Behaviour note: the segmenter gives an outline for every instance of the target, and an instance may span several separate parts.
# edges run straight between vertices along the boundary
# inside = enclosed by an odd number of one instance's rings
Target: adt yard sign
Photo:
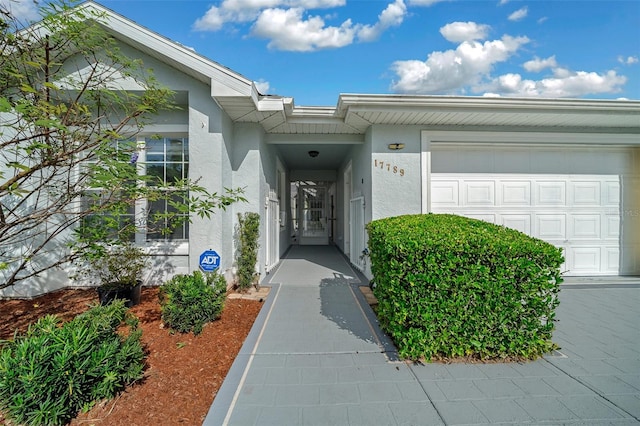
[[[199,260],[199,265],[201,269],[205,272],[213,272],[220,267],[220,257],[215,250],[206,250],[200,255]]]

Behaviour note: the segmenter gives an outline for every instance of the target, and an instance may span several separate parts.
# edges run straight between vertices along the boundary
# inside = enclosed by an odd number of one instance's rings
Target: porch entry
[[[329,204],[329,191],[330,187],[329,182],[319,181],[297,181],[291,183],[291,214],[294,233],[294,239],[301,245],[327,245],[329,242],[329,238],[331,222],[331,210]]]

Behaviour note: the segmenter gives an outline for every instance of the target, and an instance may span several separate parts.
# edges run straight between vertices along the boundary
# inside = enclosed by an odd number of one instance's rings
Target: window
[[[112,206],[112,202],[108,199],[119,195],[115,192],[109,192],[99,189],[92,189],[84,192],[81,202],[82,204],[81,208],[83,212],[91,211],[95,212],[82,219],[82,234],[86,237],[95,240],[100,240],[118,238],[133,242],[135,239],[135,209],[133,203],[120,203],[116,206]],[[108,210],[104,208],[106,204],[110,205]]]
[[[125,201],[114,206],[113,199],[127,198],[123,191],[110,188],[93,187],[85,192],[81,201],[83,213],[92,206],[95,212],[82,219],[82,233],[95,239],[120,237],[141,243],[145,241],[171,241],[188,239],[189,227],[189,212],[185,207],[188,203],[188,192],[176,189],[188,176],[189,153],[188,148],[188,138],[176,137],[154,137],[132,141],[117,141],[112,144],[113,153],[125,167],[132,167],[132,179],[127,186],[144,184],[158,190],[149,192],[149,199]],[[113,230],[103,235],[98,234],[106,227],[99,225],[110,225],[106,228]],[[116,235],[115,229],[127,231]],[[110,206],[103,210],[100,206]]]
[[[188,138],[146,138],[145,143],[145,157],[143,161],[143,173],[150,177],[149,185],[153,185],[154,181],[166,188],[166,195],[156,200],[147,201],[148,214],[147,220],[148,225],[146,235],[146,240],[175,240],[188,239],[188,212],[181,211],[180,206],[188,204],[188,193],[171,189],[171,185],[182,181],[188,178],[189,153],[188,148]],[[159,230],[171,228],[171,233],[163,233]],[[172,219],[168,218],[166,214],[172,214]]]
[[[136,229],[134,200],[127,199],[127,187],[137,184],[135,178],[137,174],[135,162],[133,155],[137,152],[135,139],[113,141],[107,146],[101,147],[105,150],[99,155],[103,158],[115,158],[122,167],[119,173],[127,173],[131,180],[119,181],[117,186],[111,179],[104,180],[100,178],[101,171],[108,167],[103,164],[98,165],[96,160],[85,162],[81,170],[89,175],[94,175],[95,179],[89,183],[90,189],[85,190],[81,198],[81,212],[87,215],[81,218],[81,233],[84,237],[94,240],[103,240],[117,238],[134,242]],[[95,167],[100,167],[96,170],[91,169]]]

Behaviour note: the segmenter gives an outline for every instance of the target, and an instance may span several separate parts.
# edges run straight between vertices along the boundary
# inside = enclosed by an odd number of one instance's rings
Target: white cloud
[[[374,25],[357,24],[348,19],[338,26],[326,26],[324,17],[307,15],[308,9],[328,8],[346,5],[346,0],[224,0],[220,5],[211,7],[206,14],[194,22],[193,29],[203,31],[218,31],[227,23],[240,23],[253,22],[251,32],[253,36],[269,39],[268,47],[272,49],[295,51],[311,51],[319,49],[338,48],[351,44],[355,41],[368,42],[375,40],[390,27],[401,25],[407,13],[407,8],[403,0],[393,0],[378,16],[378,20]]]
[[[378,22],[374,25],[365,25],[358,29],[358,39],[361,41],[368,42],[376,39],[387,29],[393,26],[398,26],[402,23],[407,12],[407,9],[403,0],[395,0],[395,3],[390,3],[378,17]]]
[[[445,1],[450,1],[448,0],[409,0],[409,5],[414,6],[431,6],[431,5]]]
[[[639,58],[636,56],[629,56],[625,58],[625,57],[621,55],[621,56],[618,57],[618,62],[619,62],[626,65],[631,65],[639,62]]]
[[[488,25],[478,24],[474,22],[452,22],[440,28],[440,32],[444,38],[451,42],[461,42],[485,39],[490,28]]]
[[[615,71],[611,70],[603,74],[581,71],[573,72],[560,68],[559,72],[548,78],[537,80],[523,79],[520,74],[511,73],[500,76],[481,88],[492,94],[499,93],[503,95],[522,97],[534,97],[555,98],[578,97],[595,94],[619,92],[628,79],[624,76],[618,75]]]
[[[203,17],[197,19],[192,27],[196,30],[205,31],[217,31],[230,19],[230,15],[223,16],[226,15],[221,12],[220,8],[213,6],[205,13]]]
[[[511,21],[519,21],[523,19],[527,16],[528,12],[528,8],[525,6],[509,15],[508,19]]]
[[[483,43],[476,41],[466,41],[462,43],[454,50],[432,52],[425,61],[416,60],[398,61],[392,64],[392,69],[400,78],[392,83],[391,88],[394,92],[407,93],[453,93],[464,91],[467,86],[477,84],[488,77],[494,64],[505,61],[518,51],[520,47],[529,42],[528,37],[513,37],[506,35],[499,40],[487,41]]]
[[[536,57],[532,60],[526,62],[522,65],[527,71],[532,72],[539,72],[547,68],[553,68],[557,67],[556,58],[555,60],[555,55],[545,59],[541,59]]]
[[[342,6],[346,5],[346,0],[223,0],[219,6],[212,6],[201,18],[197,19],[193,26],[195,30],[206,31],[215,31],[220,30],[225,23],[237,23],[250,22],[256,20],[263,10],[278,8],[298,8],[307,9],[328,8]]]
[[[40,19],[37,3],[33,0],[0,0],[0,9],[7,11],[16,19],[19,21],[36,21]]]
[[[500,0],[499,2],[499,6],[505,5],[505,4],[509,3],[510,0]]]
[[[268,94],[270,90],[270,84],[269,82],[264,80],[265,79],[261,79],[253,82],[256,87],[256,88],[260,94]]]
[[[340,27],[326,27],[323,19],[318,16],[313,16],[307,19],[303,17],[304,10],[300,8],[286,9],[267,9],[262,12],[254,24],[252,30],[253,35],[269,39],[268,48],[292,51],[310,51],[318,49],[335,48],[341,47],[351,44],[354,40],[356,29],[350,20],[344,21]]]

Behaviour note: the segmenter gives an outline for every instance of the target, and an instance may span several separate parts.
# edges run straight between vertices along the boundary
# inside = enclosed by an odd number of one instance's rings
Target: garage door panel
[[[547,240],[566,240],[566,215],[562,214],[537,214],[535,217],[535,223],[534,236]]]
[[[603,223],[603,239],[609,240],[613,240],[618,241],[620,236],[620,215],[605,214],[605,219]]]
[[[431,189],[432,205],[435,207],[446,206],[451,207],[455,207],[459,205],[459,182],[454,180],[441,180],[432,182]]]
[[[570,205],[575,206],[600,206],[602,201],[601,198],[601,191],[600,187],[601,183],[597,181],[574,181],[570,183],[571,192],[570,190],[571,197],[571,201]]]
[[[604,181],[603,202],[603,206],[615,207],[617,208],[620,204],[620,183],[617,181]]]
[[[502,180],[499,184],[499,194],[501,195],[500,204],[506,206],[531,206],[531,181],[522,181]]]
[[[569,257],[569,268],[572,273],[577,275],[584,274],[591,274],[601,272],[601,248],[596,246],[591,247],[570,247],[568,251]]]
[[[536,195],[534,205],[539,206],[566,206],[566,182],[562,181],[535,181]]]
[[[464,205],[471,206],[493,206],[496,204],[495,199],[495,181],[466,181],[463,183],[464,189]]]
[[[617,274],[620,267],[619,263],[620,259],[620,251],[618,247],[605,247],[604,250],[605,254],[604,255],[605,264],[603,266],[605,273]]]
[[[502,214],[500,223],[504,226],[509,228],[514,229],[529,235],[531,234],[531,214]]]
[[[600,214],[572,214],[570,216],[569,239],[574,240],[597,240],[601,239],[601,219]]]

